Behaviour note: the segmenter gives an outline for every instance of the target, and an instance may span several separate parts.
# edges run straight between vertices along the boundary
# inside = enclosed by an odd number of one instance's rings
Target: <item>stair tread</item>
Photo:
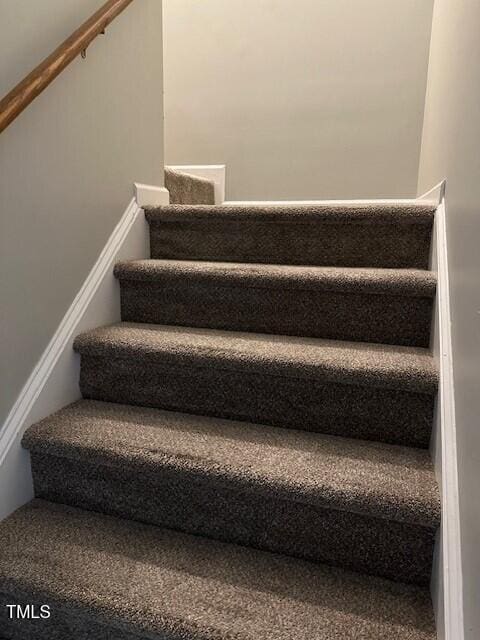
[[[102,623],[119,637],[140,638],[190,638],[194,640],[290,640],[294,637],[321,640],[429,640],[435,637],[433,617],[428,590],[267,553],[51,503],[37,499],[23,507],[0,525],[0,591],[19,601],[39,594],[51,604],[55,616],[66,610],[71,626],[76,624],[85,632],[90,621]],[[42,629],[46,622],[41,619],[38,623],[39,636]]]
[[[251,263],[217,262],[181,260],[148,259],[118,263],[115,267],[115,274],[120,280],[150,282],[160,282],[170,278],[176,278],[229,285],[236,284],[261,288],[276,288],[284,290],[298,289],[363,293],[434,297],[436,287],[436,276],[433,272],[419,269],[359,268],[278,265]]]
[[[428,349],[423,348],[270,335],[218,330],[123,322],[95,329],[82,334],[75,339],[74,347],[77,352],[87,355],[125,358],[140,357],[167,365],[173,362],[182,366],[213,366],[232,371],[261,371],[268,374],[301,379],[306,378],[346,384],[397,389],[434,394],[438,383],[438,373],[433,359]]]
[[[260,491],[290,500],[436,528],[439,524],[440,504],[438,490],[428,450],[418,449],[212,418],[98,401],[81,400],[63,409],[30,428],[24,437],[23,445],[34,453],[58,456],[120,466],[132,465],[137,469],[154,469],[160,466],[210,477],[221,483],[233,483],[242,490]]]
[[[384,201],[368,202],[338,202],[327,201],[316,204],[254,205],[174,205],[145,208],[146,216],[149,223],[196,220],[220,220],[228,222],[247,221],[302,223],[320,221],[324,223],[348,222],[354,224],[432,224],[436,204],[417,201],[407,202]]]

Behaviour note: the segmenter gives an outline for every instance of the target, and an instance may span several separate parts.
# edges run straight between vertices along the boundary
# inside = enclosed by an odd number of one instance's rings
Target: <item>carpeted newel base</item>
[[[169,168],[165,168],[165,186],[169,193],[171,204],[194,204],[215,205],[215,186],[214,182],[204,178],[200,178],[187,173]]]

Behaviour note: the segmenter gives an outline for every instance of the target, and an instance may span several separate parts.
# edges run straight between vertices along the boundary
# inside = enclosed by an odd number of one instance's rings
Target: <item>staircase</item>
[[[362,204],[328,203],[312,206],[173,206],[147,210],[151,239],[151,260],[117,264],[114,272],[121,285],[122,322],[77,336],[74,349],[81,355],[80,387],[84,398],[28,429],[23,444],[31,453],[36,498],[0,524],[0,638],[20,640],[187,640],[430,640],[436,637],[428,587],[435,539],[440,517],[440,500],[428,450],[438,376],[428,347],[436,280],[428,265],[434,206],[417,202],[380,201]],[[50,604],[51,617],[43,620],[9,620],[4,604]]]

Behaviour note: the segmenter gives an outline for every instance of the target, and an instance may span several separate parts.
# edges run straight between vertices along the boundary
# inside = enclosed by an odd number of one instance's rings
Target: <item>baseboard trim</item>
[[[437,545],[435,570],[432,582],[432,593],[436,614],[439,640],[464,640],[463,603],[463,580],[462,571],[457,448],[451,321],[446,221],[445,180],[418,199],[438,202],[435,218],[431,266],[437,273],[437,298],[434,325],[433,352],[439,366],[440,376],[439,394],[437,400],[435,428],[432,445],[432,455],[438,480],[441,488],[442,504],[442,518],[441,529]]]
[[[73,339],[80,332],[99,325],[113,323],[120,319],[119,287],[113,275],[114,262],[124,259],[145,258],[149,256],[148,229],[143,212],[136,200],[132,199],[103,249],[96,262],[20,393],[0,432],[0,520],[33,497],[33,491],[28,453],[21,448],[21,439],[26,427],[80,397],[78,384],[79,360],[72,348]]]
[[[223,204],[225,200],[226,165],[222,164],[218,165],[168,165],[168,168],[177,171],[189,174],[193,176],[203,178],[214,182],[215,204]]]

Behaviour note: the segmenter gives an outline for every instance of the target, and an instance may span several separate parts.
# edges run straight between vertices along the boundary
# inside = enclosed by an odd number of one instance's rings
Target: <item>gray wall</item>
[[[433,0],[256,0],[164,0],[166,159],[169,164],[227,163],[227,199],[290,199],[380,197],[413,197],[416,189]]]
[[[446,177],[447,237],[450,263],[451,295],[456,412],[458,443],[461,523],[466,633],[467,640],[477,640],[480,636],[480,555],[479,551],[480,531],[480,78],[479,70],[480,56],[480,3],[476,0],[436,0],[434,13],[424,128],[419,175],[419,194]]]
[[[134,180],[158,185],[163,183],[162,16],[160,0],[143,0],[132,3],[91,46],[86,61],[76,60],[0,137],[0,426],[21,389],[133,195],[132,188]],[[8,91],[102,4],[102,0],[0,0],[0,96]]]

